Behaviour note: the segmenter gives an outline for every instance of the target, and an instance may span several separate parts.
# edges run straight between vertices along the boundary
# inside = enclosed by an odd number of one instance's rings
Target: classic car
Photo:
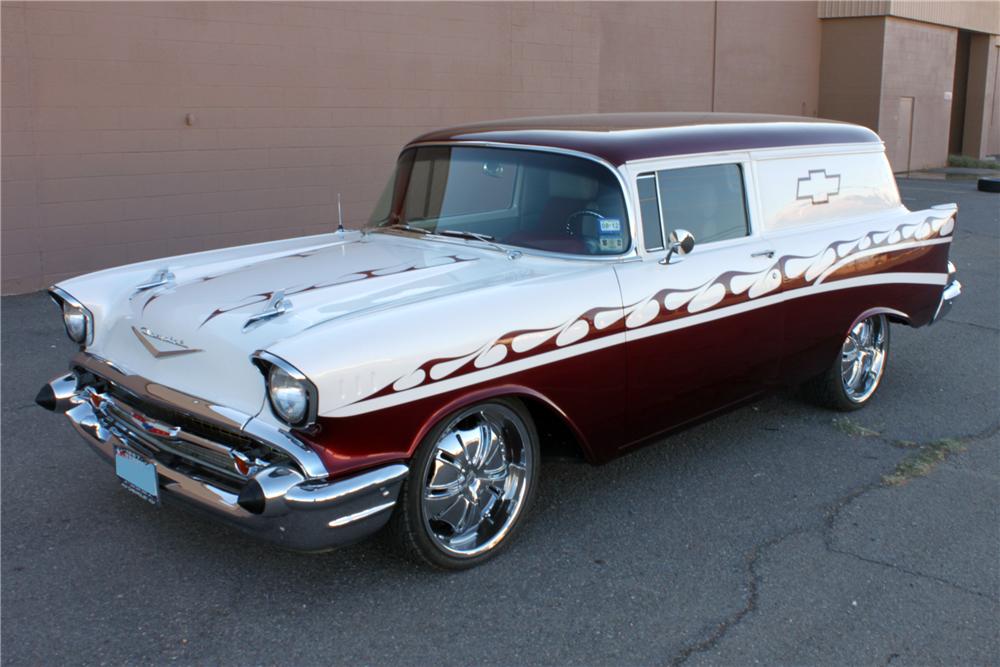
[[[66,280],[50,288],[70,338],[80,345],[67,373],[42,388],[36,402],[67,417],[80,436],[115,467],[123,485],[151,503],[174,501],[293,550],[322,551],[385,529],[415,559],[442,568],[468,568],[494,555],[522,524],[540,482],[541,453],[567,443],[589,462],[600,463],[782,386],[801,385],[822,404],[844,411],[870,403],[887,369],[891,324],[921,327],[941,317],[962,290],[948,257],[958,207],[950,203],[911,213],[902,203],[879,136],[861,126],[796,117],[711,114],[622,114],[517,119],[433,131],[407,144],[366,228],[298,238],[147,261]]]

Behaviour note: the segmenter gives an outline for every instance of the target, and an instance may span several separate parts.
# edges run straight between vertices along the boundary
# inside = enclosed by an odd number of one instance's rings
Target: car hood
[[[254,260],[221,272],[187,278],[179,273],[175,284],[134,293],[125,314],[115,323],[100,346],[101,353],[141,375],[207,399],[214,399],[252,414],[261,408],[264,397],[260,372],[248,361],[252,353],[323,323],[470,289],[531,274],[521,262],[510,261],[504,254],[461,242],[438,241],[377,233],[304,251]],[[277,298],[284,301],[284,313],[247,326],[251,317],[272,309]],[[351,342],[331,340],[330,345],[343,345]]]

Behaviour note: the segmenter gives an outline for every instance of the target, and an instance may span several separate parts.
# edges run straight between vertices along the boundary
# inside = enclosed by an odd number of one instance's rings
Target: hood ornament
[[[133,326],[132,330],[135,336],[149,353],[155,358],[160,358],[176,356],[193,353],[201,352],[201,349],[194,349],[189,347],[181,340],[168,336],[157,334],[145,326],[137,328]],[[172,346],[176,349],[168,349],[162,350],[152,344],[152,339]]]
[[[273,293],[263,311],[253,315],[248,318],[243,327],[243,331],[246,332],[251,330],[271,319],[279,316],[292,308],[292,302],[285,298],[283,289]]]
[[[171,284],[175,281],[175,276],[169,269],[163,268],[156,272],[152,278],[147,282],[140,284],[135,288],[136,292],[139,292],[148,290]]]

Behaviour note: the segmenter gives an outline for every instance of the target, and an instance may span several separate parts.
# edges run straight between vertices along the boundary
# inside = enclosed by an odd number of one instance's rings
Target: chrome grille
[[[239,486],[259,470],[271,465],[290,465],[291,461],[287,455],[254,440],[244,434],[227,430],[197,419],[137,400],[131,394],[109,384],[106,392],[100,392],[93,388],[88,389],[87,396],[104,426],[147,454],[169,464],[184,463],[234,486]]]

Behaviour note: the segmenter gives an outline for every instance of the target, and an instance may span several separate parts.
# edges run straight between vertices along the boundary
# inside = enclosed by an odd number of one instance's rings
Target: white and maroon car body
[[[90,311],[90,330],[67,375],[45,387],[39,402],[64,413],[89,443],[109,459],[128,449],[156,467],[160,498],[178,499],[262,537],[296,549],[318,550],[363,537],[388,521],[416,448],[445,415],[493,397],[518,397],[536,418],[565,427],[589,461],[602,462],[648,440],[783,385],[795,384],[821,373],[839,359],[845,338],[857,323],[878,313],[916,328],[933,322],[960,292],[948,260],[957,207],[950,204],[912,212],[903,207],[879,137],[860,126],[798,118],[719,115],[634,114],[514,120],[449,129],[419,137],[407,147],[470,147],[551,153],[587,160],[609,174],[625,199],[621,253],[581,254],[554,244],[545,249],[432,234],[345,231],[143,262],[63,281],[53,288],[56,299],[78,303]],[[697,243],[690,253],[664,264],[669,245],[645,198],[664,196],[653,181],[675,170],[714,165],[737,165],[748,227],[738,238]],[[296,429],[275,416],[264,377],[253,359],[284,361],[314,385],[310,424]]]

